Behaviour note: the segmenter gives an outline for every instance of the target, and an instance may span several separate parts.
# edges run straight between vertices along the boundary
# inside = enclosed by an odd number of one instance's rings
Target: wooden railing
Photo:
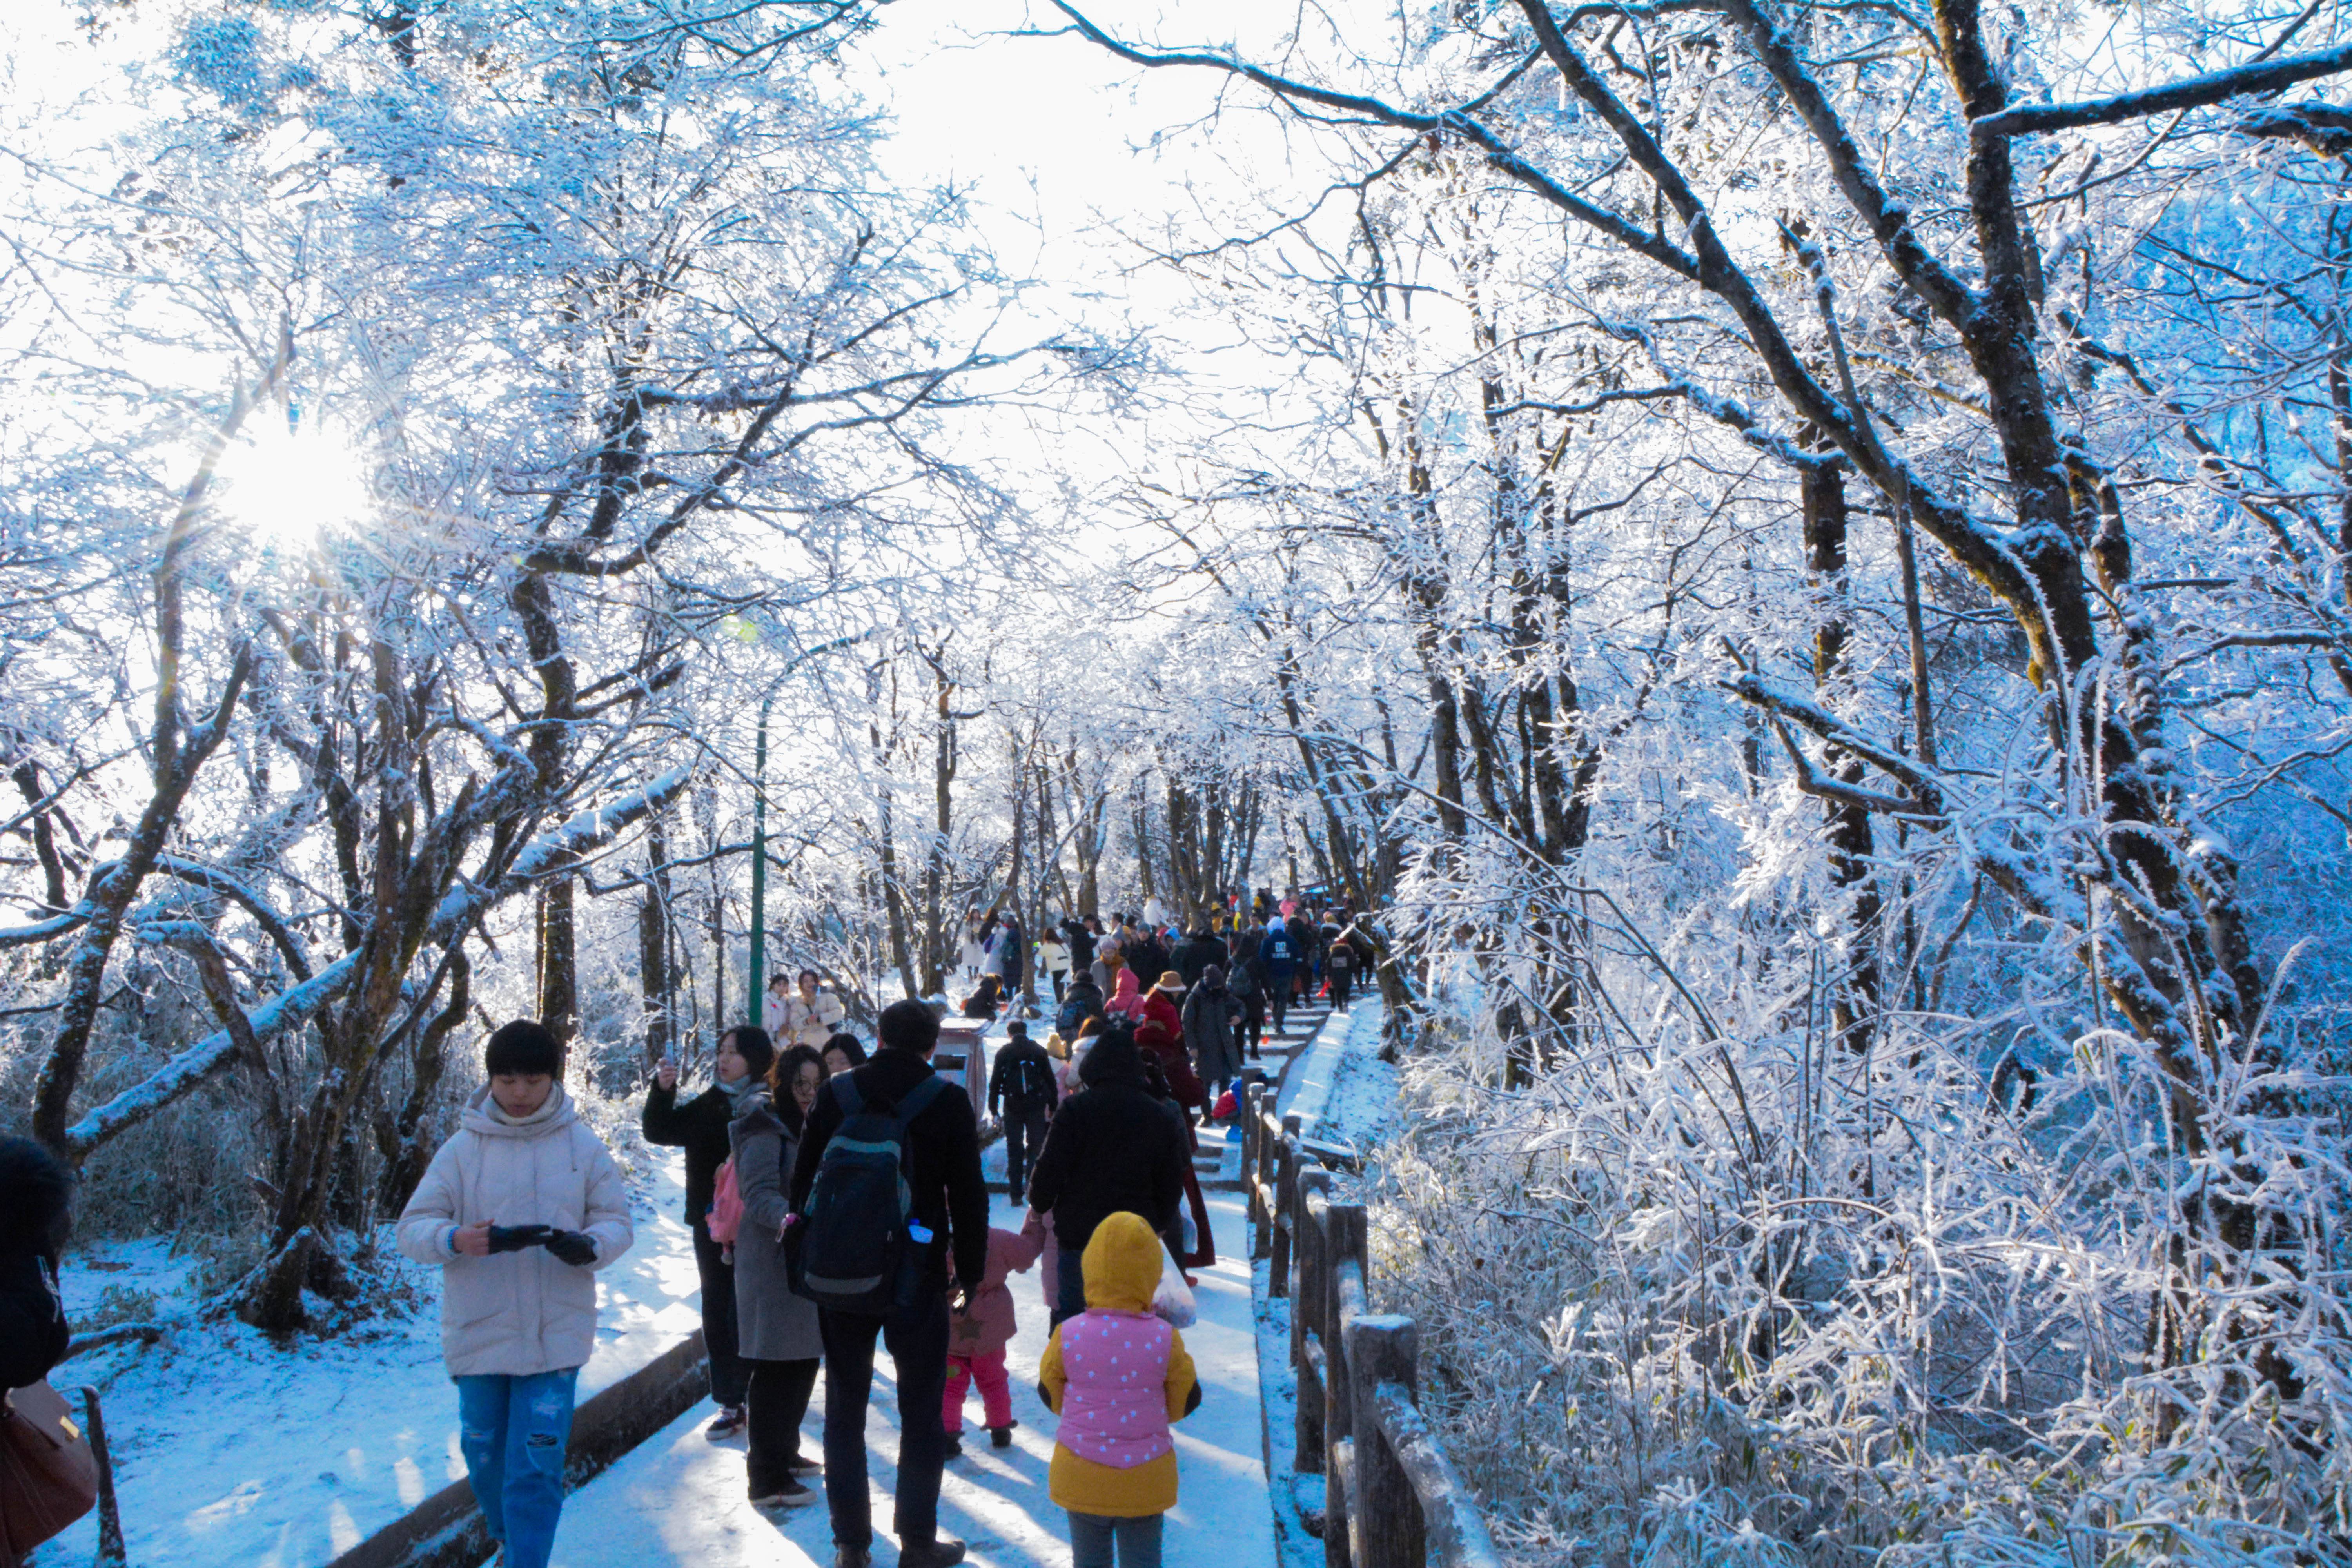
[[[1301,1145],[1301,1121],[1295,1113],[1276,1120],[1265,1086],[1249,1087],[1243,1122],[1242,1183],[1252,1224],[1253,1257],[1269,1259],[1269,1292],[1291,1299],[1291,1362],[1298,1384],[1293,1466],[1299,1475],[1323,1474],[1326,1484],[1322,1534],[1327,1568],[1501,1568],[1500,1558],[1468,1492],[1417,1406],[1418,1331],[1411,1317],[1370,1313],[1367,1284],[1368,1219],[1363,1205],[1332,1200],[1332,1173]]]

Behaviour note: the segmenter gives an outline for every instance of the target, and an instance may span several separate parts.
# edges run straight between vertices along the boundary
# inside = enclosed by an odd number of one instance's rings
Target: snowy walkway
[[[832,1562],[829,1525],[824,1503],[771,1517],[748,1506],[740,1442],[713,1446],[701,1436],[707,1405],[651,1438],[568,1502],[554,1557],[558,1568],[628,1564],[632,1568],[758,1568]],[[1220,1262],[1198,1274],[1201,1321],[1183,1334],[1204,1386],[1202,1407],[1175,1429],[1181,1474],[1180,1504],[1171,1517],[1165,1543],[1170,1568],[1275,1568],[1274,1524],[1264,1467],[1259,1385],[1244,1214],[1237,1196],[1219,1194],[1209,1202]],[[971,1561],[987,1568],[1068,1563],[1066,1521],[1045,1492],[1055,1421],[1037,1400],[1034,1375],[1047,1336],[1046,1315],[1035,1271],[1013,1279],[1021,1330],[1011,1353],[1016,1430],[1013,1448],[993,1451],[981,1429],[977,1394],[967,1405],[964,1457],[950,1463],[941,1502],[941,1531],[970,1542]],[[887,1357],[877,1357],[876,1396],[868,1425],[878,1562],[891,1561],[889,1491],[895,1479],[896,1415]],[[811,1452],[822,1442],[822,1388],[803,1431]],[[999,1196],[995,1223],[1017,1226],[1020,1211]]]

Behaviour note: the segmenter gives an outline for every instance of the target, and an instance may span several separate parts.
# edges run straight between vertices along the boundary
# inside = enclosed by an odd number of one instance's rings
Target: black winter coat
[[[0,1387],[20,1388],[44,1379],[63,1357],[71,1335],[56,1283],[57,1262],[53,1256],[29,1246],[12,1246],[0,1255]]]
[[[951,1256],[954,1276],[976,1292],[986,1274],[989,1223],[989,1196],[981,1170],[978,1133],[971,1101],[962,1088],[951,1085],[914,1118],[908,1127],[909,1163],[908,1172],[913,1217],[933,1232],[928,1261],[931,1274],[944,1282]],[[934,1069],[927,1059],[905,1050],[885,1047],[848,1074],[866,1107],[892,1107]],[[845,1118],[835,1090],[840,1074],[822,1087],[802,1137],[790,1188],[793,1210],[803,1213],[826,1146]]]
[[[1212,965],[1223,965],[1226,961],[1225,943],[1207,932],[1199,932],[1189,938],[1175,951],[1173,965],[1182,979],[1188,991],[1197,987],[1205,970]]]
[[[1097,942],[1095,934],[1077,920],[1064,921],[1063,927],[1070,952],[1073,973],[1085,973],[1094,962]]]
[[[1102,1220],[1114,1212],[1135,1212],[1163,1236],[1176,1234],[1191,1154],[1179,1110],[1150,1093],[1129,1047],[1123,1061],[1097,1070],[1088,1088],[1064,1101],[1051,1126],[1028,1189],[1030,1207],[1053,1214],[1055,1238],[1065,1247],[1082,1250]],[[1114,1049],[1109,1045],[1097,1045],[1097,1054]]]
[[[1160,975],[1171,967],[1168,951],[1155,934],[1147,932],[1138,942],[1131,943],[1124,950],[1128,968],[1136,974],[1139,992],[1148,992],[1155,986]]]
[[[990,1112],[1000,1117],[1024,1115],[1032,1111],[1052,1110],[1059,1100],[1055,1071],[1056,1064],[1038,1043],[1026,1037],[1010,1041],[996,1054],[987,1089]],[[1043,1095],[1023,1093],[1024,1078],[1043,1087]],[[1021,1070],[1024,1063],[1031,1069],[1025,1074]]]
[[[714,1085],[683,1105],[677,1104],[676,1089],[664,1089],[657,1083],[649,1089],[640,1124],[646,1142],[661,1146],[681,1147],[685,1152],[686,1216],[691,1228],[703,1226],[714,1197],[716,1171],[731,1154],[730,1130],[733,1106],[724,1090]]]

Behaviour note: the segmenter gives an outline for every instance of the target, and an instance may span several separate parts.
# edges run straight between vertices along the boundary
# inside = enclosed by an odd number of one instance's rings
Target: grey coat
[[[784,1253],[778,1237],[789,1209],[789,1173],[797,1156],[797,1142],[764,1095],[754,1099],[730,1127],[730,1140],[744,1210],[734,1248],[734,1280],[737,1296],[739,1354],[749,1360],[801,1361],[823,1355],[817,1306],[790,1289]]]
[[[1184,1042],[1192,1058],[1196,1072],[1204,1086],[1212,1086],[1234,1078],[1242,1068],[1235,1028],[1245,1012],[1245,1005],[1223,987],[1212,988],[1204,984],[1195,986],[1184,1004],[1182,1017]]]

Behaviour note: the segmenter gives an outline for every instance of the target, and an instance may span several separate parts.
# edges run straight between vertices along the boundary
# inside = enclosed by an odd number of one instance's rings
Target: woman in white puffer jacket
[[[397,1244],[410,1258],[443,1266],[442,1334],[445,1363],[460,1393],[460,1447],[490,1535],[503,1544],[505,1568],[541,1568],[548,1559],[562,1501],[564,1460],[578,1371],[593,1350],[597,1312],[594,1271],[616,1261],[634,1242],[622,1176],[601,1140],[581,1120],[560,1081],[562,1047],[543,1026],[526,1021],[507,1025],[492,1035],[485,1058],[491,1082],[469,1100],[457,1131],[438,1150],[396,1225]]]

